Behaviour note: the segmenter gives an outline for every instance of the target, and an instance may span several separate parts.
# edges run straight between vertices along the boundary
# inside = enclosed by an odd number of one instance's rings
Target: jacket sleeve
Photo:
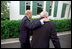
[[[31,23],[29,20],[26,20],[25,23],[25,27],[29,29],[35,29],[37,27],[41,26],[41,22],[38,20],[35,21]]]
[[[57,33],[55,29],[55,25],[54,22],[51,26],[51,30],[50,37],[52,41],[55,48],[61,48],[59,40],[58,36],[57,38]]]

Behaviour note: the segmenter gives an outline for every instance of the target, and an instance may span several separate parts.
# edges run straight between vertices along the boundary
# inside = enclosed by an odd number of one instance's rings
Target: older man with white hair
[[[48,14],[48,12],[47,11],[43,11],[40,13],[40,17],[43,17],[47,18]]]
[[[46,22],[45,21],[43,26],[42,24],[42,26],[35,29],[33,31],[31,43],[31,48],[49,48],[49,43],[50,39],[51,39],[55,47],[56,48],[60,48],[59,38],[57,37],[57,33],[55,29],[55,24],[49,20]],[[40,14],[40,19],[37,20],[41,20],[42,18],[46,18],[48,16],[48,12],[46,11],[42,11]],[[37,21],[36,19],[35,21]]]
[[[30,10],[26,10],[25,15],[25,17],[21,20],[20,27],[20,34],[19,39],[21,44],[21,48],[30,48],[30,43],[29,39],[30,35],[29,37],[30,33],[30,30],[33,29],[34,29],[43,25],[45,21],[48,21],[47,18],[46,18],[39,20],[36,21],[31,23],[30,20],[32,17],[32,12]]]

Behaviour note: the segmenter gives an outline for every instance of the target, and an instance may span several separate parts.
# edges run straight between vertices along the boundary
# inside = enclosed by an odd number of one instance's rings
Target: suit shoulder
[[[49,22],[51,26],[55,26],[55,23],[51,21]]]
[[[26,16],[24,17],[23,17],[22,21],[24,21],[28,20]]]
[[[54,22],[50,21],[51,24],[56,24]]]

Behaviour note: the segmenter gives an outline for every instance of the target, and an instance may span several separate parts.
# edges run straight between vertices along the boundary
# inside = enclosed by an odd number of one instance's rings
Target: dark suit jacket
[[[48,22],[44,22],[46,23],[40,27],[33,30],[32,38],[31,45],[32,48],[49,48],[49,43],[50,39],[51,39],[55,47],[56,48],[60,48],[60,45],[59,40],[57,36],[57,33],[55,29],[55,24],[53,22],[49,21]]]
[[[27,48],[27,47],[29,44],[29,34],[31,33],[29,33],[31,29],[35,29],[37,27],[41,26],[41,24],[39,20],[32,23],[30,21],[26,15],[21,21],[20,26],[20,34],[19,39],[21,43],[23,48]]]

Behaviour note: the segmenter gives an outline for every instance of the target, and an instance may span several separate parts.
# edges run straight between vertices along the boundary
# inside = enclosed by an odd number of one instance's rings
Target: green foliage
[[[9,1],[1,1],[1,20],[9,20],[9,11],[7,3],[9,3]]]
[[[56,26],[56,30],[57,32],[61,32],[71,30],[71,20],[67,19],[69,20],[64,19],[66,20],[52,20],[52,22],[54,22]]]
[[[19,30],[20,20],[16,21],[14,20],[10,21],[6,20],[8,21],[1,21],[1,37],[2,39],[9,38],[14,38],[19,36]]]
[[[22,20],[10,20],[12,21],[6,20],[8,21],[1,21],[1,39],[11,38],[15,38],[19,37],[20,27],[20,21]],[[57,32],[61,32],[71,30],[71,20],[70,19],[67,19],[63,20],[50,20],[55,23],[56,27],[56,30]],[[37,19],[38,18],[34,19],[29,20],[32,22],[32,21]]]

